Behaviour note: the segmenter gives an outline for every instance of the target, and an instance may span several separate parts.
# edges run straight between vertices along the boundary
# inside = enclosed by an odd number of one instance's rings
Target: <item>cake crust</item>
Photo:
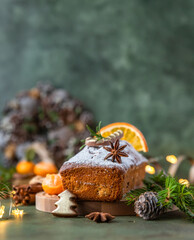
[[[80,199],[84,200],[101,201],[111,201],[120,200],[126,192],[140,185],[145,174],[145,167],[147,160],[133,148],[130,144],[125,141],[120,141],[121,146],[127,144],[125,151],[128,155],[128,157],[122,157],[122,162],[121,164],[113,162],[109,159],[104,161],[104,157],[107,155],[107,151],[101,147],[97,148],[91,147],[86,147],[80,152],[71,159],[63,164],[60,170],[61,175],[64,189],[67,189],[76,195]]]

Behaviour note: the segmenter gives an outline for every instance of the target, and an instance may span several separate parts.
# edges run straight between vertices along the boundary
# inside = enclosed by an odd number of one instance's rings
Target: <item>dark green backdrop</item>
[[[22,0],[1,0],[0,11],[0,92],[1,110],[6,101],[19,91],[33,86],[39,81],[50,81],[56,86],[64,87],[73,95],[82,100],[94,113],[97,120],[102,120],[104,125],[116,121],[126,121],[135,125],[143,131],[148,142],[152,154],[168,153],[183,153],[194,154],[194,71],[194,0],[188,0],[103,0]]]

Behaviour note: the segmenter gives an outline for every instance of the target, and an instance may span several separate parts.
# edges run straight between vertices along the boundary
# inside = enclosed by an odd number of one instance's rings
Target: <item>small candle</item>
[[[4,214],[5,205],[4,207],[3,204],[0,208],[0,218],[2,218]]]

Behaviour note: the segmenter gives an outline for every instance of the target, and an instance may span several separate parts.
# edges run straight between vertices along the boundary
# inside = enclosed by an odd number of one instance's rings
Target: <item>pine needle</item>
[[[158,194],[158,204],[162,204],[162,206],[166,209],[171,209],[173,205],[178,206],[179,210],[187,214],[187,215],[190,219],[190,220],[194,221],[194,186],[187,186],[180,183],[179,183],[178,179],[164,174],[162,170],[160,173],[152,176],[147,180],[144,180],[144,183],[145,187],[138,189],[132,190],[128,193],[126,198],[127,202],[127,204],[130,204],[134,202],[138,199],[141,194],[147,191],[157,192]]]

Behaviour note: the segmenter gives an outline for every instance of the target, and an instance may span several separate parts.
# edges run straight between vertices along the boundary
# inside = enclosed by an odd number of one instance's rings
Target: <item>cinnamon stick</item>
[[[43,190],[41,184],[32,184],[28,185],[25,185],[13,186],[13,192],[14,190],[13,199],[15,204],[17,205],[21,203],[21,204],[25,205],[34,204],[35,202],[35,194]]]

